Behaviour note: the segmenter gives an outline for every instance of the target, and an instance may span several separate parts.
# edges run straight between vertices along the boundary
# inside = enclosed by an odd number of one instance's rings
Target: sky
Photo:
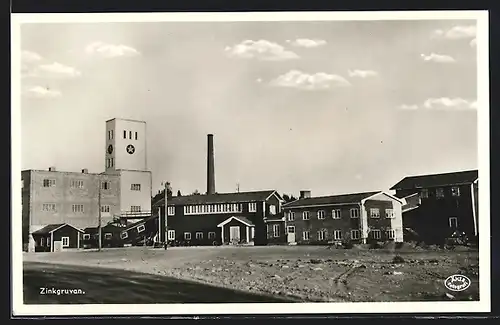
[[[311,190],[313,196],[388,189],[405,176],[463,170],[477,168],[477,57],[475,20],[403,20],[398,21],[159,22],[26,24],[21,28],[21,89],[22,169],[46,169],[52,165],[62,171],[76,171],[103,172],[105,165],[105,121],[112,118],[138,119],[147,122],[147,161],[153,177],[153,193],[160,189],[162,181],[169,181],[174,191],[180,190],[184,194],[206,191],[206,134],[214,134],[216,192],[234,192],[238,184],[241,191],[273,189],[298,196],[299,190]]]

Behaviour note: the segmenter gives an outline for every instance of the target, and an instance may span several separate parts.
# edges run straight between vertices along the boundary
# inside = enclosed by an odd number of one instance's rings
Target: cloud
[[[25,93],[26,96],[34,98],[48,98],[48,99],[61,97],[62,93],[59,91],[54,89],[50,89],[46,87],[39,86],[35,86],[27,90]]]
[[[29,64],[38,62],[42,60],[42,56],[37,53],[31,51],[23,50],[21,53],[21,62],[25,64]]]
[[[475,37],[474,39],[471,40],[469,44],[471,47],[476,47],[477,43],[476,45],[477,41]]]
[[[294,46],[299,47],[311,48],[318,47],[328,44],[325,40],[317,39],[297,39],[292,41],[288,40],[285,42],[289,43]]]
[[[95,42],[90,44],[85,48],[85,52],[90,55],[100,56],[105,58],[128,57],[132,57],[140,55],[140,52],[130,46],[122,45],[107,44],[102,42]]]
[[[442,97],[440,98],[430,98],[424,101],[422,105],[411,104],[411,105],[404,104],[397,107],[402,110],[416,110],[420,109],[431,110],[477,110],[477,101],[473,100],[467,100],[462,98],[456,97],[454,98]]]
[[[330,89],[336,87],[341,87],[350,86],[350,83],[346,79],[341,76],[337,75],[329,74],[322,72],[311,74],[304,73],[300,71],[296,70],[292,70],[278,77],[270,83],[271,86],[280,87],[284,87],[301,89],[306,90],[321,90]]]
[[[422,57],[424,61],[439,63],[455,63],[456,61],[454,58],[448,55],[439,54],[433,53],[432,53],[429,55],[421,54],[421,58]]]
[[[455,26],[447,30],[438,29],[438,30],[433,31],[432,35],[430,35],[434,38],[441,38],[453,40],[473,38],[476,36],[476,26],[474,25],[470,25],[468,26]]]
[[[357,70],[349,70],[348,73],[350,77],[356,77],[365,78],[372,77],[377,75],[377,72],[372,70],[359,70],[355,69]]]
[[[46,64],[40,65],[36,68],[35,72],[37,76],[70,77],[79,77],[82,73],[76,69],[72,67],[68,66],[55,62],[51,64]]]
[[[287,50],[282,46],[276,43],[271,42],[266,40],[260,40],[256,41],[250,40],[245,40],[239,44],[232,46],[225,47],[225,51],[228,56],[232,58],[255,59],[267,61],[278,61],[298,59],[299,57],[296,53]]]

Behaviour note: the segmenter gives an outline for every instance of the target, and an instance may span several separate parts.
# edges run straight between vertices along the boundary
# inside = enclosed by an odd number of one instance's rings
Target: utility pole
[[[165,227],[164,228],[164,232],[163,236],[165,237],[165,243],[166,243],[164,247],[166,251],[168,244],[168,207],[167,203],[168,193],[168,182],[165,182],[164,201],[165,205],[164,214],[164,223]],[[160,216],[159,214],[159,219],[161,219]]]
[[[99,175],[98,188],[98,251],[101,251],[102,245],[102,232],[101,221],[102,223],[101,216],[101,193],[102,181],[100,176]]]
[[[236,187],[237,193],[241,192],[240,191],[240,184],[238,183],[237,182]]]

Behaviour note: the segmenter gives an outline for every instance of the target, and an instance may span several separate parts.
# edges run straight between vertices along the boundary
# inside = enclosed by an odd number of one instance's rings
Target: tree
[[[199,191],[197,189],[191,194],[194,195],[200,195]]]
[[[297,200],[296,199],[293,195],[283,194],[282,197],[286,204],[287,203]]]
[[[182,195],[180,190],[177,191],[177,196],[182,196]]]

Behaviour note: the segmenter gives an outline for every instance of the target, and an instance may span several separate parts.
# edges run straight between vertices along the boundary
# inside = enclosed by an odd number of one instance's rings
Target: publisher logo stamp
[[[450,290],[453,291],[457,292],[466,290],[471,285],[471,281],[467,276],[463,275],[450,275],[444,282],[445,287]]]

